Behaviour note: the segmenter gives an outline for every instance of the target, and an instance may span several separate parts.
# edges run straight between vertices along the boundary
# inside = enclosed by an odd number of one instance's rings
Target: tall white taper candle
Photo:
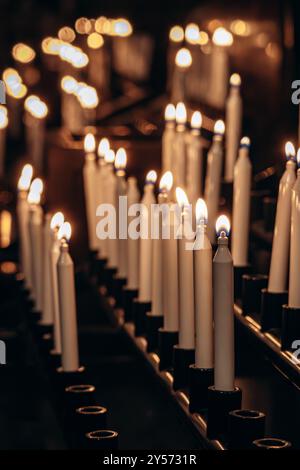
[[[299,287],[300,273],[300,202],[300,149],[297,150],[297,162],[298,164],[297,177],[292,189],[291,228],[290,257],[289,289],[288,296],[288,305],[292,308],[300,308],[300,291]]]
[[[225,180],[228,182],[233,182],[234,167],[237,156],[241,135],[242,123],[242,102],[240,94],[241,77],[237,74],[233,74],[230,78],[230,89],[226,104],[226,147],[225,170]]]
[[[203,160],[201,140],[200,131],[202,123],[202,116],[199,111],[195,111],[192,116],[191,121],[191,130],[188,137],[187,148],[187,163],[186,184],[188,197],[191,204],[196,204],[197,199],[199,198],[202,193],[203,165]]]
[[[45,217],[43,229],[43,276],[42,280],[43,284],[43,303],[42,314],[40,323],[44,325],[52,325],[54,320],[53,313],[53,300],[51,278],[51,273],[50,252],[50,248],[52,244],[52,233],[50,225],[51,221],[51,214],[47,213]]]
[[[174,165],[172,166],[173,170],[174,185],[179,185],[185,188],[186,182],[186,123],[187,117],[186,108],[183,102],[179,102],[176,107],[176,132],[174,142]]]
[[[106,153],[110,148],[110,144],[108,138],[102,138],[99,143],[98,148],[98,160],[96,177],[97,195],[97,201],[96,205],[97,207],[102,204],[104,204],[106,199],[105,190],[106,167],[105,158],[104,158]],[[107,240],[97,237],[98,250],[97,257],[100,259],[107,259]]]
[[[163,172],[172,171],[173,159],[173,148],[175,133],[175,108],[173,104],[168,104],[165,109],[165,126],[162,137],[162,168]]]
[[[89,132],[85,137],[84,141],[85,159],[83,169],[83,174],[84,188],[86,211],[87,223],[89,242],[89,249],[97,251],[98,246],[98,242],[96,234],[96,207],[97,195],[96,176],[97,168],[95,152],[96,145],[94,136]]]
[[[18,188],[17,207],[16,209],[17,213],[19,233],[20,251],[20,255],[21,265],[25,278],[25,283],[27,288],[31,288],[31,252],[28,222],[29,212],[29,205],[27,200],[28,192],[30,185],[33,172],[33,168],[30,164],[26,164],[23,168],[22,173],[19,179],[18,184]]]
[[[127,254],[128,272],[127,283],[127,289],[137,290],[139,285],[139,239],[135,239],[130,236],[128,237],[127,246],[128,249]],[[137,179],[134,177],[129,177],[127,181],[127,187],[128,209],[129,213],[128,218],[128,228],[130,228],[130,223],[135,219],[134,215],[130,214],[131,209],[134,210],[134,205],[139,203],[140,199],[140,194],[139,190],[137,186]]]
[[[58,238],[58,231],[64,221],[64,215],[60,212],[58,212],[52,217],[50,225],[52,233],[52,240],[49,252],[50,263],[51,269],[51,281],[52,303],[53,307],[54,341],[54,352],[57,354],[61,354],[62,349],[61,346],[61,325],[60,312],[58,290],[58,285],[57,264],[60,253],[60,241]]]

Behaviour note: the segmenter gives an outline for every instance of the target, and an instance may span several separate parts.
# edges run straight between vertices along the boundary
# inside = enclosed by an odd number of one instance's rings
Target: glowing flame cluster
[[[1,105],[0,106],[0,129],[5,129],[7,127],[8,123],[8,117],[7,108],[5,106]]]
[[[29,204],[38,204],[40,203],[41,195],[43,191],[43,183],[41,179],[39,178],[35,178],[32,182],[30,186],[29,194],[27,199]]]
[[[223,27],[219,27],[214,31],[212,39],[214,44],[218,46],[227,47],[232,45],[233,43],[233,37],[231,33]]]
[[[34,95],[31,95],[26,98],[24,105],[26,111],[34,117],[40,119],[42,119],[46,117],[48,113],[48,108],[45,102],[42,101],[38,96]]]
[[[27,88],[18,72],[15,69],[11,68],[7,68],[3,73],[2,77],[5,84],[7,94],[12,97],[17,99],[21,99],[25,96],[27,92]]]
[[[14,45],[12,51],[13,58],[17,61],[21,63],[25,64],[29,63],[33,61],[36,55],[35,51],[31,47],[26,44],[22,43],[17,43],[19,44]]]
[[[95,22],[95,29],[98,33],[111,36],[122,37],[127,37],[131,35],[133,31],[132,25],[127,19],[123,18],[119,18],[113,19],[102,16],[97,18]]]
[[[208,34],[204,31],[200,30],[198,25],[194,23],[190,23],[184,28],[179,25],[175,25],[170,29],[169,33],[169,37],[170,41],[178,44],[183,42],[184,39],[188,44],[201,46],[206,45],[209,41]]]
[[[42,49],[45,54],[54,55],[58,56],[62,60],[70,64],[75,68],[83,68],[88,64],[89,60],[87,54],[84,53],[81,48],[73,45],[69,42],[67,42],[55,37],[46,37],[42,42]]]
[[[33,168],[31,164],[25,164],[22,170],[21,174],[19,178],[18,185],[18,189],[21,191],[28,191],[28,190],[30,186],[33,174]]]
[[[61,81],[61,87],[66,93],[74,95],[78,100],[81,106],[86,109],[93,109],[97,107],[99,103],[99,99],[98,97],[97,90],[93,87],[83,82],[79,82],[74,78],[70,76],[64,76]]]

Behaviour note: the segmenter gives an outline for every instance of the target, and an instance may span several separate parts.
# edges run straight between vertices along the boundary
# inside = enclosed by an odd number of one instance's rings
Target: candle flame
[[[25,109],[34,117],[40,119],[42,119],[46,117],[48,113],[48,108],[45,102],[44,102],[38,97],[34,95],[31,95],[26,98],[24,105]]]
[[[77,19],[75,23],[75,29],[78,34],[88,34],[90,31],[92,27],[91,23],[89,19],[85,17],[81,17]]]
[[[97,152],[99,157],[104,157],[106,153],[110,148],[110,144],[108,139],[106,138],[102,138],[99,143],[98,147],[98,151]]]
[[[70,27],[68,26],[64,26],[58,30],[58,38],[62,41],[66,42],[71,43],[75,40],[76,36],[76,34],[74,30]]]
[[[199,37],[199,41],[198,42],[200,46],[202,46],[207,45],[209,41],[209,37],[207,33],[204,31],[200,31]]]
[[[33,173],[33,169],[32,165],[28,164],[25,164],[22,170],[18,183],[18,189],[22,191],[26,191],[29,189]]]
[[[113,164],[115,159],[115,153],[112,149],[108,149],[104,156],[104,159],[106,163],[110,163]]]
[[[292,142],[288,141],[285,145],[285,151],[286,157],[287,159],[294,158],[296,153],[295,152],[295,148]]]
[[[187,68],[191,66],[192,62],[192,57],[190,51],[186,48],[181,48],[177,53],[175,58],[175,62],[177,66],[183,68]]]
[[[170,121],[175,120],[176,114],[175,106],[172,104],[168,104],[165,109],[165,119],[166,121]]]
[[[183,41],[184,37],[184,31],[182,27],[178,25],[174,25],[170,30],[169,35],[169,39],[174,42],[179,43]]]
[[[41,194],[43,192],[44,184],[43,186],[43,181],[39,178],[35,178],[32,182],[30,186],[30,192],[37,193]]]
[[[159,185],[159,189],[162,191],[170,191],[173,185],[173,175],[171,171],[166,171],[162,176]]]
[[[77,97],[82,107],[88,109],[92,109],[97,107],[99,102],[97,91],[94,87],[83,84],[85,85],[78,86]]]
[[[300,148],[298,148],[297,155],[297,164],[299,168],[300,166]]]
[[[207,224],[208,217],[208,213],[207,206],[204,200],[205,199],[199,198],[196,203],[196,221],[198,225],[204,223],[202,224]]]
[[[78,83],[74,77],[67,75],[63,77],[61,81],[61,86],[62,90],[69,94],[73,94],[76,93],[78,87]]]
[[[69,222],[63,222],[58,231],[58,232],[57,236],[59,240],[64,240],[69,241],[71,237],[72,230],[71,225]]]
[[[123,18],[118,18],[112,22],[112,29],[113,35],[115,35],[121,37],[127,37],[131,35],[133,31],[132,25],[130,23],[127,19]]]
[[[88,46],[92,49],[98,49],[102,47],[104,43],[104,39],[102,35],[96,32],[92,32],[94,33],[89,34],[87,38],[87,42]]]
[[[218,236],[222,233],[220,232],[225,232],[228,237],[230,230],[230,223],[229,218],[225,215],[220,215],[217,220],[216,223],[216,231]]]
[[[184,103],[180,102],[176,104],[176,122],[179,124],[185,124],[187,119],[187,112]]]
[[[96,145],[95,138],[93,134],[91,133],[89,133],[85,136],[84,141],[84,151],[87,153],[91,153],[95,151]]]
[[[180,187],[176,187],[176,197],[178,205],[182,208],[189,205],[189,201],[187,196],[184,190]]]
[[[199,43],[200,33],[198,25],[194,23],[190,23],[186,26],[185,31],[185,38],[187,42],[193,45],[197,44]]]
[[[225,131],[225,125],[223,120],[217,120],[214,126],[214,132],[215,134],[219,134],[223,135]]]
[[[34,192],[30,190],[28,195],[27,200],[29,204],[40,204],[41,194],[37,192]]]
[[[17,99],[21,99],[22,98],[26,95],[27,91],[27,87],[22,83],[22,79],[18,72],[14,69],[12,68],[8,68],[4,70],[2,77],[6,87],[7,94]]]
[[[233,42],[233,37],[231,33],[229,31],[222,27],[219,27],[214,31],[212,39],[215,45],[222,46],[231,46]]]
[[[230,80],[230,85],[233,86],[240,86],[241,84],[241,78],[239,74],[235,73],[231,75]]]
[[[152,170],[148,172],[146,176],[146,183],[148,183],[155,184],[155,183],[157,179],[157,174],[155,170]]]
[[[191,127],[195,129],[200,129],[202,125],[202,115],[200,111],[195,111],[192,116],[191,121]]]
[[[51,37],[47,37],[43,39],[41,44],[42,50],[45,54],[52,55],[59,55],[60,48],[63,42],[60,39]]]
[[[240,19],[236,19],[230,24],[230,28],[233,33],[239,36],[245,36],[243,37],[249,36],[250,32],[250,25],[246,22]]]
[[[240,146],[243,147],[249,147],[251,143],[250,138],[246,136],[245,136],[241,139],[240,144]]]
[[[35,51],[29,46],[23,43],[19,43],[15,45],[14,44],[12,51],[13,58],[17,61],[25,64],[29,63],[33,61],[36,55]]]
[[[126,152],[124,148],[122,148],[122,147],[118,149],[115,156],[115,167],[117,170],[121,170],[126,168],[127,158]]]
[[[56,212],[51,219],[50,226],[51,230],[57,229],[61,227],[61,226],[64,222],[64,216],[62,212]]]
[[[3,129],[7,127],[8,123],[8,119],[7,108],[5,106],[1,105],[0,106],[0,129]]]

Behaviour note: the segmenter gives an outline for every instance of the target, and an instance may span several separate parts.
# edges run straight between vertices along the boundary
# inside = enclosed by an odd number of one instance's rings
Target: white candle
[[[194,257],[194,274],[195,296],[195,323],[196,337],[195,364],[197,368],[209,369],[213,368],[214,363],[213,342],[213,300],[212,277],[212,246],[206,233],[207,215],[207,208],[203,199],[198,199],[196,206],[196,236],[193,253]]]
[[[295,172],[296,164],[294,160],[295,154],[295,150],[293,144],[288,142],[285,147],[286,155],[287,159],[286,168],[280,181],[276,213],[275,226],[273,239],[271,260],[268,285],[268,291],[272,293],[277,293],[284,292],[286,289],[288,269],[288,263],[290,236],[291,218],[291,199],[292,189],[296,179]]]
[[[95,152],[95,147],[96,147],[94,135],[90,133],[85,136],[84,143],[85,156],[85,160],[83,168],[83,175],[84,187],[86,210],[88,232],[89,242],[89,248],[92,250],[97,250],[98,242],[96,234],[96,203],[97,199],[96,184],[96,174],[97,168]]]
[[[229,69],[229,62],[228,58],[227,47],[232,45],[233,41],[233,37],[231,33],[221,26],[215,30],[212,38],[213,42],[213,48],[211,58],[210,83],[210,88],[208,98],[210,103],[218,108],[223,108],[226,96],[228,79]]]
[[[34,95],[31,95],[26,98],[24,105],[26,112],[25,122],[26,126],[26,138],[28,146],[28,150],[32,161],[37,172],[41,172],[43,169],[44,149],[45,139],[45,119],[48,113],[47,105],[38,97]]]
[[[233,264],[231,255],[228,246],[228,235],[230,228],[229,221],[227,217],[223,215],[217,219],[216,225],[216,229],[218,236],[218,247],[213,260],[213,301],[214,323],[214,356],[215,360],[214,373],[214,385],[217,391],[230,391],[234,390],[235,370],[234,364],[235,360],[234,347],[234,324],[233,301]]]
[[[28,190],[30,186],[31,181],[33,172],[33,168],[30,164],[26,164],[23,168],[22,173],[19,179],[18,184],[18,188],[17,209],[16,207],[18,221],[21,265],[24,274],[26,287],[31,289],[31,252],[29,232],[28,228],[29,206],[27,200]]]
[[[187,167],[186,180],[187,192],[189,199],[192,204],[195,204],[197,200],[202,193],[203,164],[203,160],[200,130],[202,123],[202,116],[199,111],[195,111],[192,116],[191,121],[191,130],[188,137],[187,154]]]
[[[233,182],[234,167],[238,152],[240,137],[241,139],[242,119],[242,102],[240,94],[241,77],[237,74],[233,74],[230,78],[230,89],[228,98],[226,104],[226,147],[225,170],[225,180],[229,182]]]
[[[7,109],[4,105],[0,105],[0,176],[3,177],[5,173],[5,165],[6,143],[6,129],[8,125],[8,118]]]
[[[175,61],[176,54],[180,47],[184,39],[184,31],[182,27],[177,24],[170,29],[169,34],[169,38],[167,56],[167,91],[171,93],[173,92],[174,82],[174,70],[176,66]]]
[[[217,217],[219,205],[221,181],[223,158],[223,137],[225,129],[224,123],[221,119],[215,122],[213,141],[208,153],[205,183],[205,189],[204,198],[206,202],[209,216],[207,230],[207,234],[211,243],[214,243],[215,239],[215,221]]]
[[[50,227],[52,232],[52,242],[50,247],[49,252],[51,275],[51,283],[52,301],[53,309],[54,339],[54,350],[56,354],[61,354],[61,325],[59,305],[58,289],[57,268],[57,264],[60,253],[60,242],[57,235],[59,229],[64,222],[64,216],[61,212],[57,212],[52,218],[50,223]]]
[[[141,236],[140,240],[139,277],[139,293],[138,300],[141,302],[151,302],[152,287],[151,283],[152,279],[151,271],[152,261],[152,250],[151,227],[151,205],[155,204],[154,187],[157,177],[156,172],[152,170],[147,174],[144,189],[144,193],[141,202],[142,203],[140,218],[140,230]]]
[[[62,358],[62,367],[63,371],[68,372],[78,371],[79,365],[78,340],[77,327],[77,322],[76,301],[75,290],[74,265],[71,257],[69,253],[68,241],[71,235],[71,227],[69,223],[65,222],[60,228],[58,233],[58,237],[61,241],[60,246],[60,253],[57,265],[58,284],[59,304],[61,319]]]
[[[173,170],[174,186],[179,185],[185,187],[186,181],[186,126],[187,114],[185,105],[180,101],[176,106],[176,131],[173,150],[174,150],[174,165],[172,166]]]
[[[174,102],[181,101],[185,100],[186,96],[186,87],[185,83],[186,79],[186,74],[188,69],[192,63],[192,57],[189,49],[185,48],[180,48],[176,54],[175,59],[175,67],[173,73],[172,96],[172,101]]]
[[[97,197],[97,206],[106,202],[105,188],[106,170],[105,154],[107,153],[110,148],[110,144],[108,138],[102,138],[99,143],[98,148],[98,162],[96,175]],[[101,259],[101,258],[106,259],[108,254],[107,251],[107,239],[104,239],[97,237],[98,247],[98,258]]]
[[[167,204],[169,197],[169,193],[172,187],[173,181],[173,177],[171,172],[167,170],[163,175],[160,181],[159,188],[158,202],[159,204],[158,210],[153,213],[153,222],[155,226],[159,228],[159,232],[156,237],[153,238],[152,243],[152,292],[151,299],[152,297],[151,311],[149,314],[153,316],[161,316],[163,313],[163,261],[162,234],[162,215],[161,210],[163,210],[162,204]]]
[[[40,323],[44,325],[52,325],[54,320],[53,315],[53,300],[51,278],[50,248],[52,244],[52,233],[50,225],[51,221],[51,213],[46,213],[45,218],[43,229],[43,280],[42,278],[43,286],[43,303],[42,314],[41,318]]]
[[[292,189],[291,216],[291,231],[290,254],[289,288],[288,305],[292,308],[300,308],[300,291],[299,287],[300,271],[300,242],[299,244],[300,236],[300,151],[298,148],[297,157],[298,168],[297,173],[297,178]]]
[[[165,126],[162,137],[162,166],[163,172],[172,171],[173,157],[173,146],[175,134],[175,108],[173,104],[167,104],[165,111]]]
[[[234,173],[233,210],[232,235],[232,255],[234,267],[235,266],[243,267],[248,265],[248,255],[249,233],[250,213],[251,191],[252,165],[249,157],[250,139],[244,136],[241,140],[239,155],[235,165]]]
[[[190,233],[192,228],[191,219],[191,207],[188,199],[184,191],[180,187],[176,187],[176,194],[177,202],[181,209],[181,238],[178,239],[178,264],[179,310],[179,347],[183,349],[194,349],[195,345],[195,329],[194,306],[194,288],[193,265],[193,252],[192,248],[188,249],[187,244],[191,242]]]
[[[106,203],[111,204],[116,210],[117,204],[117,180],[116,176],[114,172],[114,166],[115,155],[114,151],[110,149],[105,153],[106,169],[105,189],[106,195]],[[116,230],[115,238],[111,237],[107,238],[108,260],[107,266],[113,269],[117,269],[119,264],[118,256],[119,252],[118,245],[117,231]],[[115,226],[117,230],[117,217],[115,222]],[[116,213],[117,216],[117,210]]]
[[[139,285],[139,240],[129,237],[127,241],[127,259],[128,269],[127,284],[127,288],[133,290],[137,290]],[[139,203],[140,199],[140,193],[137,186],[137,181],[135,177],[129,177],[127,181],[127,189],[128,207],[130,212],[130,207],[134,205]],[[128,226],[130,226],[131,221],[135,218],[134,216],[129,214],[128,219]]]
[[[115,164],[117,183],[117,227],[118,249],[118,277],[122,279],[127,278],[127,208],[123,206],[123,202],[127,192],[127,187],[125,170],[127,161],[127,157],[126,152],[124,148],[119,148],[116,153],[115,160]],[[126,233],[124,233],[126,227]],[[121,228],[121,234],[119,232]],[[122,203],[120,198],[122,198]]]

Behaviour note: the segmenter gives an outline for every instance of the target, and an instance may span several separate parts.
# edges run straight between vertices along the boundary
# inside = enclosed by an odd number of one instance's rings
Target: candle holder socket
[[[147,346],[147,350],[148,352],[152,352],[157,351],[158,347],[158,331],[163,325],[163,316],[155,316],[150,314],[150,312],[147,312],[146,317],[146,328]]]
[[[106,451],[109,450],[114,450],[118,449],[118,441],[119,435],[116,431],[104,429],[102,430],[97,430],[90,432],[85,435],[86,439],[85,440],[85,448],[91,450],[95,449],[96,450],[102,449]]]
[[[241,409],[229,412],[229,422],[228,445],[229,449],[237,450],[238,449],[251,449],[254,440],[263,438],[265,434],[265,414],[259,411],[253,410]]]
[[[240,388],[236,387],[231,391],[226,391],[216,390],[214,386],[210,386],[208,389],[208,404],[207,427],[207,437],[210,439],[226,439],[228,434],[229,418],[229,412],[241,408],[242,396],[242,392]]]
[[[290,450],[292,446],[290,442],[286,440],[277,438],[270,437],[266,437],[264,438],[255,440],[253,443],[252,447],[256,450]]]
[[[85,443],[86,439],[85,435],[88,433],[98,429],[107,429],[107,408],[97,405],[91,405],[82,407],[76,409],[74,415],[74,426],[73,431],[70,436],[71,446],[73,448],[84,448]]]
[[[158,329],[158,348],[160,360],[159,366],[159,370],[166,370],[172,368],[173,364],[173,348],[178,342],[178,332],[173,332],[167,331],[163,328]]]
[[[56,369],[55,379],[55,385],[57,390],[59,394],[63,395],[65,388],[71,385],[78,385],[87,382],[86,377],[86,370],[84,366],[79,367],[76,371],[64,371],[61,366]]]
[[[179,345],[174,345],[173,350],[173,375],[174,379],[173,384],[173,388],[176,392],[176,390],[183,389],[187,387],[189,382],[189,369],[190,365],[194,363],[195,359],[195,349],[184,349],[179,347]]]
[[[248,266],[234,266],[234,298],[236,299],[240,299],[242,295],[243,275],[251,273],[251,269],[252,269],[250,265],[246,265]]]
[[[243,315],[250,315],[255,313],[259,313],[261,308],[261,290],[267,287],[268,280],[268,276],[264,275],[256,274],[244,274],[242,277],[242,303]]]
[[[266,289],[262,289],[261,308],[261,331],[265,332],[271,329],[277,328],[280,329],[282,324],[282,306],[287,303],[288,297],[288,292],[274,293],[270,292]]]
[[[195,364],[189,365],[189,394],[190,398],[189,409],[191,413],[199,413],[203,410],[207,408],[208,404],[208,387],[212,386],[214,381],[214,369],[210,368],[198,368]]]
[[[142,302],[136,299],[133,302],[133,315],[135,327],[135,335],[136,337],[143,336],[146,334],[146,315],[151,309],[151,302]]]
[[[300,339],[300,308],[292,308],[287,305],[283,305],[282,312],[282,318],[281,341],[281,350],[293,350],[293,342]]]
[[[138,296],[138,290],[133,289],[129,289],[125,287],[123,290],[123,303],[125,319],[125,322],[131,322],[133,319],[133,303],[134,299]]]

